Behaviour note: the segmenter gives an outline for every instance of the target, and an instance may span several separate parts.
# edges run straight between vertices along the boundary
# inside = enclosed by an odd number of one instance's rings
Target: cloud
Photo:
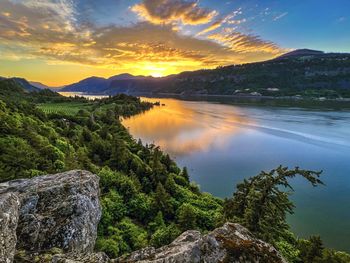
[[[75,17],[82,16],[73,1],[64,0],[50,1],[38,1],[30,0],[22,1],[0,0],[0,47],[2,59],[16,60],[25,59],[38,59],[50,64],[72,63],[86,66],[112,69],[139,74],[151,74],[155,72],[163,75],[176,73],[187,70],[194,70],[202,68],[211,68],[221,65],[255,61],[270,58],[278,52],[279,48],[273,43],[261,40],[259,37],[226,30],[200,39],[190,35],[184,35],[179,31],[174,30],[174,25],[170,23],[157,24],[146,21],[124,26],[109,25],[105,26],[98,26],[92,22],[80,21]],[[187,20],[192,14],[192,22],[200,20],[184,7]],[[179,8],[176,12],[171,9],[165,17],[175,17],[174,13],[180,14]],[[232,15],[224,18],[225,22],[234,20]],[[194,12],[209,15],[210,11],[197,11]],[[192,10],[200,8],[192,2]],[[185,1],[176,1],[177,5],[182,5]],[[214,23],[211,28],[207,33],[213,31]],[[220,25],[224,22],[218,21]]]
[[[198,5],[198,1],[172,0],[143,0],[142,2],[131,7],[131,10],[137,14],[144,19],[152,23],[157,24],[169,24],[179,22],[190,25],[196,25],[209,23],[217,14],[217,12],[199,7]]]
[[[263,40],[258,36],[251,34],[244,34],[236,31],[231,28],[227,28],[218,33],[209,35],[208,38],[216,41],[228,47],[232,50],[238,53],[260,53],[258,52],[266,53],[276,55],[286,52],[274,43],[270,41]]]
[[[198,33],[197,32],[197,36],[199,36],[215,30],[220,27],[221,27],[221,26],[224,21],[224,19],[220,19],[222,20],[218,20],[213,23],[208,27]]]
[[[288,12],[285,12],[281,14],[276,16],[276,17],[273,18],[273,21],[276,21],[288,15]]]
[[[215,30],[221,27],[224,23],[238,25],[242,23],[246,22],[246,19],[235,19],[235,17],[242,14],[241,8],[238,9],[234,11],[230,14],[225,17],[218,20],[217,20],[206,28],[201,31],[198,34],[197,32],[197,36],[203,35],[210,32]]]

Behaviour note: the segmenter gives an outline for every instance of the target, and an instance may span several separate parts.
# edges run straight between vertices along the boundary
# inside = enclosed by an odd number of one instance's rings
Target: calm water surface
[[[327,246],[350,252],[350,111],[320,111],[289,108],[242,106],[225,105],[218,103],[179,100],[175,99],[145,99],[152,101],[160,101],[166,105],[157,107],[147,112],[122,121],[136,138],[140,138],[145,142],[159,145],[174,158],[180,166],[187,166],[192,179],[200,185],[202,190],[221,197],[231,196],[236,184],[245,178],[256,175],[262,170],[270,170],[281,164],[290,167],[298,166],[304,169],[323,170],[322,179],[327,186],[315,188],[298,178],[293,181],[296,192],[292,197],[297,207],[294,214],[289,219],[293,231],[302,238],[314,234],[320,234]]]

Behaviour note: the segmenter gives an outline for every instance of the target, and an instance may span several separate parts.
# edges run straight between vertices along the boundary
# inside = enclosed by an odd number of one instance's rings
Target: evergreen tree
[[[289,192],[285,192],[284,189],[294,191],[288,180],[299,175],[304,178],[314,186],[324,183],[319,179],[321,172],[308,171],[297,168],[290,170],[286,167],[279,166],[279,167],[268,172],[262,172],[258,175],[249,179],[245,179],[243,183],[237,185],[237,189],[233,195],[233,198],[225,200],[224,209],[224,213],[227,220],[232,220],[242,224],[259,237],[269,242],[273,242],[283,235],[289,227],[286,221],[286,217],[287,213],[293,213],[294,204],[289,199]]]

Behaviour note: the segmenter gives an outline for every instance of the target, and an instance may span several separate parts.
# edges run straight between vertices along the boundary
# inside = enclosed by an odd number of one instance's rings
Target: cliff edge
[[[249,231],[238,224],[228,223],[205,235],[197,231],[186,231],[169,245],[158,248],[149,247],[111,261],[104,253],[93,253],[97,232],[97,228],[101,215],[101,207],[99,201],[99,178],[90,172],[76,170],[53,175],[40,176],[30,179],[15,180],[0,184],[0,263],[20,262],[83,263],[185,263],[208,262],[212,263],[227,262],[257,262],[282,263],[286,262],[273,246],[253,237]]]

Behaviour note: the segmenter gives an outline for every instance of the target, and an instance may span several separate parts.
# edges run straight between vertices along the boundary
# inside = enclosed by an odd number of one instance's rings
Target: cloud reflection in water
[[[157,107],[142,114],[137,115],[123,121],[123,124],[128,128],[135,138],[141,138],[144,143],[154,143],[159,146],[173,157],[189,155],[196,152],[201,152],[208,151],[213,148],[225,148],[228,137],[240,132],[239,124],[252,124],[248,118],[242,116],[237,108],[231,106],[227,106],[196,102],[189,102],[172,99],[156,99],[142,98],[151,102],[160,101],[166,105]],[[224,108],[225,112],[221,112]]]

